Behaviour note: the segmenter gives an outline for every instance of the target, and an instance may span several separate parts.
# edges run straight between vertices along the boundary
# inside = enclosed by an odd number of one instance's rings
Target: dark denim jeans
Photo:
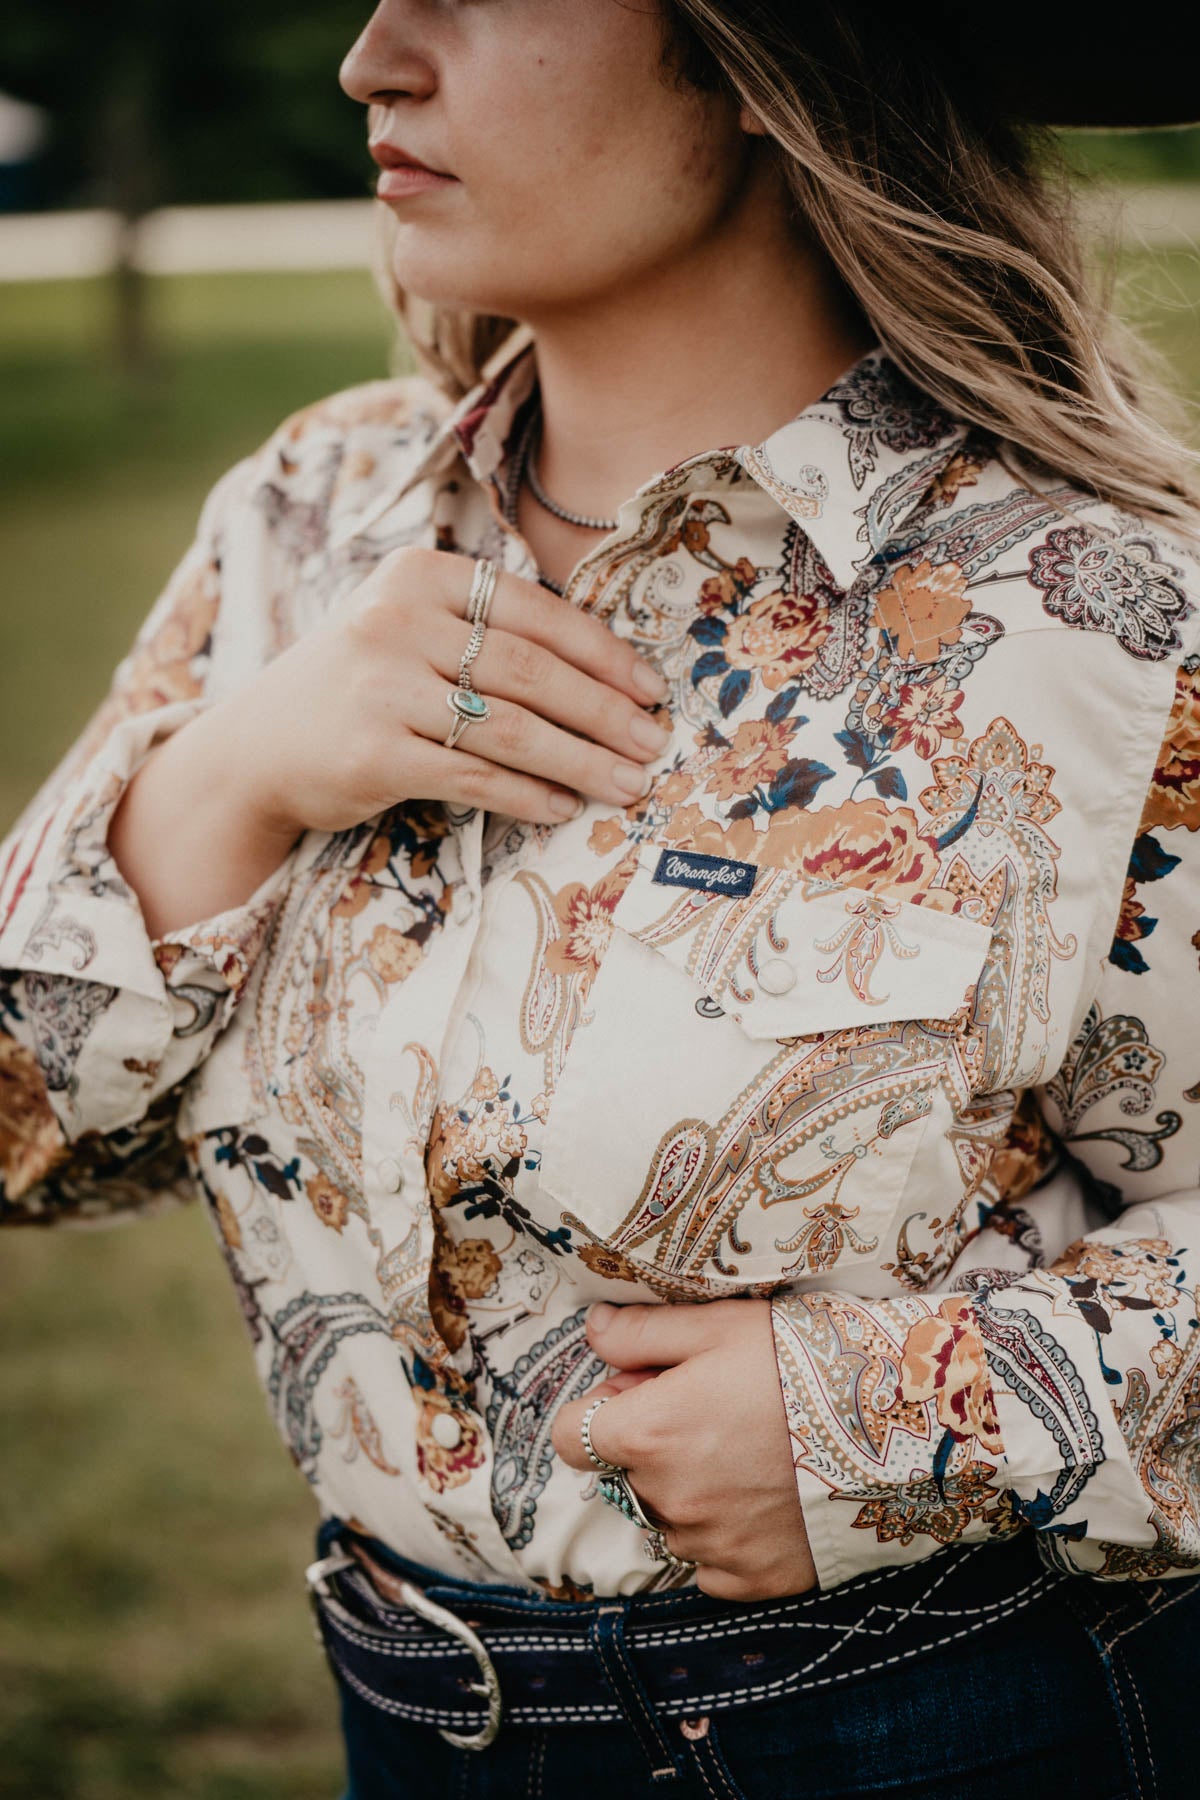
[[[681,1776],[665,1783],[653,1781],[641,1749],[624,1723],[526,1727],[505,1723],[485,1751],[457,1750],[432,1728],[381,1714],[339,1682],[349,1781],[343,1800],[647,1800],[819,1800],[868,1795],[915,1800],[1190,1800],[1200,1771],[1200,1576],[1153,1582],[1102,1583],[1066,1576],[1024,1609],[952,1636],[973,1609],[961,1609],[945,1646],[905,1654],[902,1636],[889,1635],[889,1655],[873,1657],[869,1634],[858,1667],[831,1679],[814,1670],[802,1690],[780,1700],[666,1723],[681,1751]]]

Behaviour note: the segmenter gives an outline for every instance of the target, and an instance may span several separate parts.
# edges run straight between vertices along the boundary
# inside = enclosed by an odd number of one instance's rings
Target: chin
[[[561,271],[543,271],[545,280],[537,281],[538,270],[533,270],[534,279],[520,288],[496,287],[496,269],[503,266],[511,278],[511,248],[489,244],[472,246],[467,255],[462,232],[442,233],[423,221],[400,220],[390,213],[383,221],[386,249],[386,265],[394,281],[405,293],[426,304],[459,308],[475,313],[514,319],[525,317],[524,308],[553,299],[550,290],[556,276],[561,282]]]

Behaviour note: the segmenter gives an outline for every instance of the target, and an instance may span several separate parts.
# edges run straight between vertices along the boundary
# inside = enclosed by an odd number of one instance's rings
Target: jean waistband
[[[524,1726],[625,1720],[634,1727],[657,1774],[664,1757],[674,1760],[658,1720],[765,1703],[808,1688],[839,1683],[975,1633],[1037,1601],[1066,1576],[1043,1566],[1028,1528],[1004,1540],[945,1547],[920,1562],[863,1574],[832,1589],[746,1604],[720,1600],[696,1588],[560,1602],[519,1586],[462,1581],[403,1558],[383,1544],[330,1517],[321,1523],[309,1582],[321,1638],[338,1680],[385,1714],[432,1724],[452,1740],[483,1748],[504,1720]]]

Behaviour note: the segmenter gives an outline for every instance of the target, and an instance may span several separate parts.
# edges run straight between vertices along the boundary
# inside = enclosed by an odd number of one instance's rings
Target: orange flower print
[[[915,565],[901,565],[894,571],[891,583],[876,596],[878,618],[894,642],[896,654],[905,661],[929,662],[935,660],[944,646],[959,641],[962,624],[972,609],[966,593],[966,579],[960,566],[952,561],[934,566],[926,559]]]
[[[919,832],[916,816],[908,807],[890,807],[878,796],[813,810],[792,821],[773,822],[767,835],[789,848],[782,866],[799,868],[811,881],[847,884],[878,893],[907,897],[913,890],[929,888],[938,871],[938,855],[934,843]],[[781,859],[765,857],[778,867]]]
[[[500,1091],[499,1081],[494,1072],[489,1066],[485,1065],[480,1068],[472,1082],[470,1091],[473,1098],[486,1102],[493,1102],[498,1098]]]
[[[605,818],[596,820],[591,829],[588,839],[588,848],[600,856],[607,856],[617,849],[625,840],[626,834],[623,820],[615,815]]]
[[[892,732],[890,747],[894,750],[911,745],[918,756],[929,759],[939,752],[944,737],[959,738],[964,728],[956,715],[964,697],[960,689],[947,696],[948,678],[941,674],[928,684],[906,682],[900,685],[896,703],[883,717]]]
[[[454,1408],[446,1395],[437,1389],[417,1389],[415,1395],[417,1406],[417,1466],[422,1477],[435,1492],[441,1493],[464,1484],[483,1460],[480,1426],[469,1415]]]
[[[585,975],[589,983],[597,970],[611,939],[613,913],[624,888],[624,881],[611,872],[592,886],[576,881],[560,889],[553,898],[560,929],[560,936],[548,945],[545,954],[546,967],[554,973],[566,977]]]
[[[343,1229],[350,1206],[349,1198],[324,1173],[320,1172],[305,1182],[305,1191],[315,1213],[322,1223],[341,1233]]]
[[[662,836],[664,843],[720,857],[753,862],[767,862],[772,860],[764,854],[766,834],[757,832],[751,818],[745,817],[723,823],[705,818],[697,804],[689,803],[675,809],[664,826]]]
[[[371,965],[387,985],[403,981],[420,961],[422,953],[420,946],[414,939],[390,926],[380,923],[375,929],[365,947],[365,954]]]
[[[900,1363],[899,1395],[905,1400],[924,1402],[934,1399],[938,1420],[957,1440],[974,1439],[991,1455],[1000,1457],[1003,1449],[989,1369],[970,1300],[966,1295],[946,1298],[934,1314],[913,1324],[906,1333]]]
[[[830,623],[824,597],[819,594],[801,594],[778,590],[751,603],[743,613],[731,620],[722,647],[726,663],[732,670],[758,670],[767,688],[775,691],[813,667],[829,634]]]
[[[738,726],[729,749],[712,768],[704,790],[726,800],[733,800],[750,793],[759,782],[769,783],[774,773],[787,758],[787,746],[795,728],[794,721],[748,720]]]
[[[1165,733],[1163,746],[1148,794],[1140,829],[1144,832],[1156,827],[1172,828],[1183,826],[1192,831],[1200,830],[1200,666],[1185,667],[1177,672],[1174,703]]]
[[[490,1241],[482,1236],[457,1240],[445,1239],[439,1248],[439,1267],[448,1286],[465,1299],[479,1299],[485,1296],[501,1272],[502,1263]]]
[[[593,1272],[607,1279],[635,1282],[640,1279],[639,1273],[623,1254],[602,1244],[587,1244],[579,1250],[580,1260]]]
[[[936,506],[949,505],[961,489],[976,484],[983,467],[982,461],[963,450],[955,454],[930,484],[928,499]]]
[[[1074,1277],[1105,1290],[1099,1297],[1110,1306],[1127,1304],[1169,1310],[1177,1306],[1186,1293],[1176,1283],[1179,1261],[1167,1239],[1131,1238],[1112,1245],[1080,1239],[1069,1245],[1049,1267],[1053,1273]]]
[[[906,1545],[922,1534],[944,1545],[960,1540],[975,1517],[989,1524],[994,1534],[1006,1536],[1013,1527],[1011,1499],[1006,1490],[996,1491],[993,1466],[974,1459],[958,1471],[935,1478],[933,1474],[919,1468],[895,1488],[863,1505],[853,1521],[855,1528],[874,1530],[878,1541]]]
[[[72,1152],[47,1096],[45,1079],[32,1052],[0,1030],[0,1187],[8,1200],[15,1201],[61,1161],[66,1161]]]

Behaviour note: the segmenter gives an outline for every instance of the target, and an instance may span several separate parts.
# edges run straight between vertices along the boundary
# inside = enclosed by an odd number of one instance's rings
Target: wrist
[[[304,822],[293,816],[282,797],[264,776],[262,758],[244,726],[235,696],[219,702],[193,722],[193,729],[204,736],[200,748],[207,778],[225,798],[225,803],[244,823],[246,836],[277,851],[281,859],[305,828]]]

